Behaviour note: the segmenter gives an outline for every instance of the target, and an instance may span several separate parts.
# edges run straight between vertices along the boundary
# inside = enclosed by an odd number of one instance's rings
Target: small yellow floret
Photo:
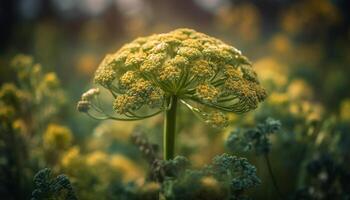
[[[213,86],[208,84],[201,84],[196,87],[196,93],[199,98],[207,102],[214,102],[216,101],[219,94],[219,90]]]

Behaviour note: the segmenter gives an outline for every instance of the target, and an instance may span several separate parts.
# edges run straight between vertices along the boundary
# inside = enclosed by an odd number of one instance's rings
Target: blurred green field
[[[0,2],[0,128],[0,196],[4,199],[128,199],[173,199],[177,200],[198,199],[303,199],[309,200],[350,199],[350,89],[350,59],[350,29],[349,2],[345,0],[268,0],[264,1],[218,0],[71,0],[17,0]],[[217,38],[239,49],[252,63],[261,85],[267,91],[267,98],[256,109],[244,114],[227,113],[228,126],[224,128],[211,127],[198,118],[183,104],[178,109],[176,144],[176,159],[167,161],[162,160],[163,114],[148,119],[130,122],[107,120],[95,120],[77,111],[76,105],[84,92],[95,86],[93,79],[96,70],[106,54],[115,52],[125,44],[138,37],[168,32],[178,28],[190,28]],[[108,101],[109,96],[100,88],[103,101]]]

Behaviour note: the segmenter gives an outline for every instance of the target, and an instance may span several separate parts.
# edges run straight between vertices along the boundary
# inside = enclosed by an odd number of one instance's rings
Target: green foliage
[[[309,179],[309,184],[299,189],[291,195],[291,200],[303,199],[307,200],[326,199],[340,199],[345,200],[350,199],[350,183],[349,185],[350,171],[347,167],[336,161],[328,154],[320,154],[313,159],[309,161],[306,167],[307,175],[308,181]]]
[[[157,183],[151,182],[146,184],[142,186],[138,186],[137,184],[132,182],[125,184],[122,183],[117,181],[117,182],[112,183],[109,187],[107,198],[108,199],[129,200],[152,200],[159,199],[159,193],[160,191]]]
[[[240,151],[248,151],[254,149],[256,154],[260,155],[261,154],[267,154],[270,150],[271,143],[269,139],[269,135],[277,133],[281,129],[281,125],[280,121],[271,118],[267,118],[264,123],[259,123],[255,128],[243,129],[238,129],[232,132],[226,141],[226,146],[229,150],[233,152]]]
[[[170,160],[163,160],[161,164],[164,171],[165,177],[177,177],[181,175],[189,166],[190,168],[190,163],[188,159],[182,156],[176,156],[174,159]]]
[[[239,191],[257,186],[260,182],[260,180],[257,176],[255,167],[249,163],[247,159],[229,155],[227,154],[222,154],[224,155],[216,156],[213,160],[212,166],[209,166],[210,170],[214,177],[221,181],[226,181],[230,182],[230,189],[235,193]]]
[[[34,177],[34,182],[36,187],[32,193],[32,197],[31,200],[60,200],[58,199],[67,200],[77,200],[77,198],[74,191],[72,186],[67,176],[63,175],[58,175],[57,177],[53,178],[51,173],[51,169],[47,168],[40,170]]]
[[[203,168],[197,169],[192,168],[189,160],[183,156],[177,156],[171,160],[160,160],[156,155],[152,145],[148,141],[148,140],[138,133],[133,135],[133,139],[135,143],[143,153],[148,160],[151,166],[150,173],[151,180],[155,180],[159,182],[161,187],[161,194],[164,198],[176,200],[187,199],[242,199],[246,198],[245,191],[260,184],[260,180],[256,174],[256,168],[249,163],[247,159],[234,156],[225,153],[214,157],[211,164],[204,166]]]
[[[214,158],[212,163],[200,169],[187,169],[188,161],[183,157],[177,157],[172,161],[166,161],[165,166],[171,169],[172,174],[166,177],[162,185],[162,190],[166,199],[175,199],[173,200],[185,199],[242,199],[246,198],[244,192],[249,189],[255,187],[260,184],[260,180],[256,174],[256,168],[248,162],[245,158],[241,158],[234,156],[225,153]]]

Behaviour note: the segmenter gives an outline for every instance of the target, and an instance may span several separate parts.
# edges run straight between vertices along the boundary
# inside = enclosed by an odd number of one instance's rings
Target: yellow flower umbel
[[[125,45],[121,49],[114,53],[106,56],[96,71],[94,81],[111,92],[114,99],[113,108],[117,115],[111,115],[104,111],[98,103],[94,102],[98,97],[96,92],[88,99],[83,96],[78,105],[78,109],[98,119],[133,120],[138,120],[153,116],[165,111],[164,148],[166,159],[174,157],[173,144],[175,128],[176,110],[177,103],[181,102],[206,122],[214,122],[214,126],[218,126],[224,122],[226,118],[218,112],[226,112],[243,113],[256,108],[259,102],[263,101],[266,95],[265,91],[260,85],[248,59],[242,55],[240,51],[217,39],[190,29],[179,29],[167,33],[138,38],[130,43]],[[199,107],[211,108],[215,111],[215,115],[208,113]]]

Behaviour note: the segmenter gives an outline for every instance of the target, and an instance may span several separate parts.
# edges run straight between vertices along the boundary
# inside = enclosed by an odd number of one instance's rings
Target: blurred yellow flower
[[[19,54],[17,55],[12,59],[11,64],[14,68],[20,71],[21,70],[25,70],[25,68],[31,67],[33,63],[33,58],[30,56],[22,54]]]
[[[219,188],[219,184],[218,182],[215,178],[210,176],[207,176],[201,179],[201,184],[207,188],[218,190],[221,188]]]
[[[96,69],[96,67],[98,63],[98,61],[95,55],[94,54],[90,54],[86,53],[87,54],[83,54],[78,57],[76,63],[76,67],[79,72],[80,73],[87,76],[92,75]]]
[[[43,144],[45,148],[49,149],[53,149],[53,150],[57,149],[58,150],[62,150],[66,149],[71,145],[72,141],[72,133],[70,129],[64,126],[63,126],[56,124],[49,124],[43,136]]]
[[[270,94],[268,100],[267,98],[267,102],[273,105],[279,105],[287,103],[289,99],[288,95],[285,93],[280,93],[274,92]]]
[[[2,123],[5,122],[10,121],[15,117],[16,113],[15,109],[11,106],[1,105],[0,103],[0,120],[1,118],[0,122]]]
[[[68,170],[71,169],[71,170],[78,169],[82,166],[85,166],[85,161],[80,153],[80,151],[79,147],[73,147],[69,149],[68,150],[63,156],[61,160],[61,164],[64,168]]]
[[[95,151],[87,155],[86,160],[87,165],[93,166],[96,167],[107,166],[109,162],[109,159],[108,154],[105,153],[101,151]]]
[[[342,101],[340,107],[340,119],[346,121],[350,121],[350,99],[346,99]]]
[[[308,113],[307,118],[308,121],[312,121],[317,120],[317,121],[322,119],[324,112],[324,108],[320,103],[312,102],[312,107]]]
[[[259,75],[259,78],[263,86],[272,89],[271,87],[279,89],[283,88],[287,83],[288,79],[287,74],[288,72],[286,66],[274,58],[272,57],[265,57],[256,61],[254,65],[254,68]]]
[[[300,116],[304,117],[307,121],[319,120],[322,118],[324,111],[324,109],[320,103],[302,100],[300,101],[295,101],[289,105],[289,110],[291,113],[292,114],[296,116]]]
[[[307,29],[309,30],[313,28],[312,26],[317,26],[317,28],[323,28],[328,26],[339,21],[340,18],[339,11],[335,5],[331,1],[327,0],[307,0],[303,1],[300,1],[294,4],[288,9],[284,12],[284,14],[281,19],[281,25],[283,29],[287,32],[292,34],[296,34],[303,31]],[[314,23],[319,21],[322,21],[322,23]]]
[[[25,120],[19,119],[17,119],[12,122],[12,126],[14,129],[16,131],[22,134],[26,134],[28,130],[27,131],[27,127],[24,121]]]
[[[297,100],[301,99],[305,100],[310,99],[313,97],[313,91],[311,87],[305,80],[299,79],[295,79],[288,85],[287,92],[290,99],[291,97],[291,100]]]
[[[260,14],[258,10],[255,5],[248,3],[237,5],[230,7],[223,7],[218,10],[216,22],[219,26],[223,30],[227,31],[227,29],[232,30],[233,34],[246,41],[252,41],[256,40],[259,35],[260,31]]]
[[[58,86],[59,86],[59,79],[58,79],[56,74],[52,72],[50,73],[48,73],[44,75],[43,80],[43,84],[47,86],[49,88],[54,88]]]
[[[123,155],[119,154],[115,154],[110,157],[110,164],[112,168],[118,169],[122,175],[122,177],[123,181],[127,182],[132,181],[139,180],[143,179],[144,175],[144,173],[137,164],[133,161],[129,159]]]
[[[142,186],[140,189],[141,191],[139,192],[143,193],[147,193],[151,191],[156,191],[160,190],[161,187],[159,183],[157,182],[148,182],[143,185]]]
[[[270,47],[277,53],[286,55],[287,54],[291,52],[292,48],[292,43],[289,38],[285,35],[281,34],[277,34],[271,39],[270,43]]]

